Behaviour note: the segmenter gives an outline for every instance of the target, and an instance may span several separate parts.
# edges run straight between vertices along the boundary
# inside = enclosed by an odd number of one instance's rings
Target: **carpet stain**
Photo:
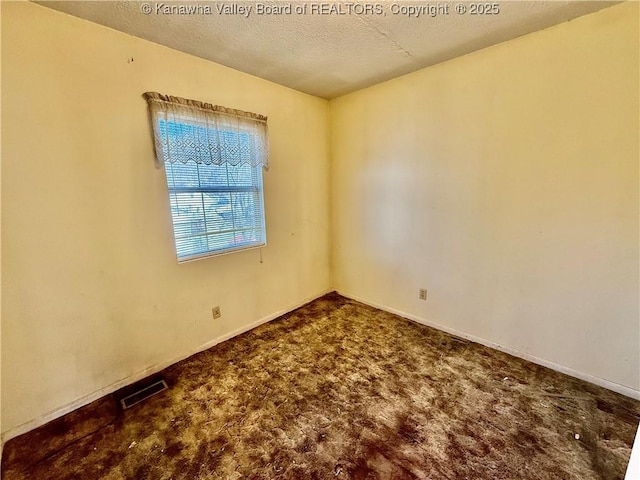
[[[623,479],[640,414],[640,402],[565,375],[362,304],[331,293],[262,326],[176,364],[162,372],[170,388],[123,412],[116,401],[118,395],[108,396],[6,443],[3,453],[2,480],[79,479],[322,479],[385,480],[390,479],[558,480]]]

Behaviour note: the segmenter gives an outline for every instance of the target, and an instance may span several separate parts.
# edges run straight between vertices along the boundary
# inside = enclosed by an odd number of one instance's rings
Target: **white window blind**
[[[266,245],[266,236],[262,180],[262,169],[268,167],[268,141],[265,117],[190,100],[146,92],[145,97],[149,103],[158,165],[164,165],[168,188],[176,251],[179,262]]]

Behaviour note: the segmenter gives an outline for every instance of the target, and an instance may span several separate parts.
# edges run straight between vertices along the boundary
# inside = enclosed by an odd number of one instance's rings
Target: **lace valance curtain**
[[[143,96],[148,102],[153,128],[157,166],[162,167],[165,162],[174,163],[185,163],[192,161],[199,163],[219,165],[227,163],[235,166],[244,163],[269,169],[269,150],[267,120],[265,116],[201,102],[147,91]]]

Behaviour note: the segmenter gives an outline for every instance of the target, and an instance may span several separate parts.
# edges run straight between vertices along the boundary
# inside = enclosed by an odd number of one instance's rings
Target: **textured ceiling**
[[[348,3],[268,0],[260,2],[247,1],[149,2],[125,1],[41,1],[37,3],[96,23],[231,67],[313,95],[329,99],[498,43],[605,8],[618,2],[588,1],[497,1],[499,13],[471,15],[472,4],[468,2],[436,2],[392,1]],[[260,14],[258,5],[284,8],[283,14]],[[467,11],[460,15],[456,10],[461,3]],[[179,13],[189,8],[196,12],[191,14]],[[414,8],[412,16],[407,15],[409,7]],[[417,8],[425,8],[419,17]],[[307,13],[295,13],[302,7]],[[364,14],[363,9],[374,10]],[[145,14],[148,5],[150,13]]]

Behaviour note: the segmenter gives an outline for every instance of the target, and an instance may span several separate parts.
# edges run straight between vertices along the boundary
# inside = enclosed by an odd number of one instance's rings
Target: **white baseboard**
[[[2,433],[0,441],[0,455],[4,444],[9,440],[43,425],[55,419],[65,415],[102,397],[156,373],[176,363],[272,320],[334,290],[328,289],[318,294],[308,297],[297,303],[214,339],[184,354],[147,368],[70,403]],[[399,310],[392,308],[343,292],[338,291],[340,295],[419,323],[509,354],[568,375],[608,389],[632,398],[640,400],[640,391],[554,363],[491,341],[453,329]]]
[[[55,419],[65,415],[102,397],[110,394],[126,386],[159,372],[172,365],[223,342],[279,317],[298,308],[303,305],[334,290],[328,289],[316,295],[308,297],[299,302],[216,338],[182,355],[149,367],[70,403],[8,430],[1,434],[0,447],[9,440],[41,426]]]
[[[531,362],[602,387],[635,399],[640,400],[640,391],[582,372],[573,369],[529,354],[498,343],[457,330],[396,309],[375,303],[344,292],[338,291],[340,295],[384,311],[395,314],[421,324],[428,326],[455,336],[469,340]]]

